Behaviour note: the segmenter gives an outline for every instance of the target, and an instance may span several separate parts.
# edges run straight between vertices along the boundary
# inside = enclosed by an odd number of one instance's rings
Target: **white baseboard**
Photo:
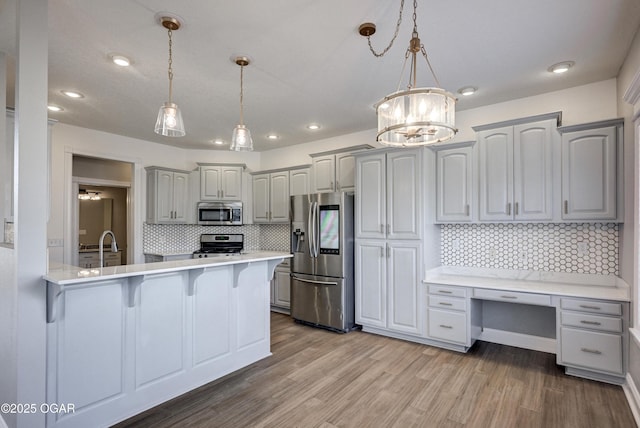
[[[551,338],[547,338],[501,330],[488,328],[483,328],[481,334],[476,338],[479,340],[527,349],[554,354],[556,353],[556,340]]]
[[[622,387],[633,415],[637,426],[640,426],[640,393],[633,379],[628,372],[626,378],[626,383],[622,385]]]

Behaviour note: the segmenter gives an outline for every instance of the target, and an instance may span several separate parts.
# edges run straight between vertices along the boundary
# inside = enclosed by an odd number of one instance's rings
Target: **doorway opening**
[[[72,223],[73,227],[72,246],[78,250],[73,252],[72,263],[77,266],[86,266],[99,251],[99,240],[104,231],[110,230],[116,237],[118,249],[118,254],[110,254],[110,265],[132,263],[133,258],[131,241],[133,237],[132,233],[131,186],[134,167],[132,163],[92,157],[73,155],[72,178]],[[108,237],[103,244],[107,244],[106,251],[110,251],[112,241]]]

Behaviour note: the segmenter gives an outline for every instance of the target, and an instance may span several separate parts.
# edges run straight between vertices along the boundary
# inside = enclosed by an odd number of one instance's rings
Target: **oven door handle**
[[[337,286],[339,282],[333,282],[321,281],[305,279],[299,277],[294,274],[291,274],[291,278],[301,282],[319,285]]]

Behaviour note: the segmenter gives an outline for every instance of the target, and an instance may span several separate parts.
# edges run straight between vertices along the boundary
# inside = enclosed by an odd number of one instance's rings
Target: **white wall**
[[[265,170],[275,169],[307,164],[311,164],[312,159],[309,155],[358,145],[367,144],[374,146],[380,146],[375,142],[376,134],[376,129],[369,130],[316,141],[293,146],[265,151],[261,153],[260,169]],[[375,114],[371,119],[375,122]]]

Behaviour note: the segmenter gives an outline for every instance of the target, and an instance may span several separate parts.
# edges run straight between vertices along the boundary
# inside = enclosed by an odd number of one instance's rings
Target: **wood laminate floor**
[[[118,424],[118,428],[151,427],[155,428],[174,427],[315,427],[322,428],[345,427],[512,427],[523,428],[534,427],[619,428],[636,426],[621,387],[568,376],[555,363],[555,355],[482,342],[478,342],[467,354],[463,354],[360,332],[338,334],[294,323],[288,316],[272,313],[272,356],[250,366]]]

